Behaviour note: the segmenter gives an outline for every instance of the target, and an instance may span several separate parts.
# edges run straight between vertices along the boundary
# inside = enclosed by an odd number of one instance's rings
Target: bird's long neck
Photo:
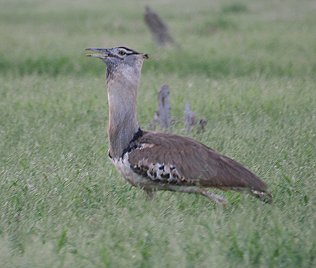
[[[138,131],[139,127],[136,108],[137,104],[137,90],[141,73],[131,73],[125,72],[124,75],[122,73],[118,73],[107,75],[107,85],[109,109],[109,117],[108,134],[110,145],[110,154],[112,158],[119,158],[123,153],[124,149],[126,149],[133,138],[134,134]]]

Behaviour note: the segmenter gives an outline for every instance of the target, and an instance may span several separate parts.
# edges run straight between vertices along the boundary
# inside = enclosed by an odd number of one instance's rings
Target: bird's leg
[[[174,191],[176,191],[186,193],[193,193],[202,195],[208,198],[214,202],[215,204],[220,205],[225,207],[227,204],[227,200],[223,197],[215,194],[202,188],[195,187],[189,186],[185,186],[181,187],[177,186],[169,186],[167,190]]]
[[[144,190],[146,194],[147,200],[153,200],[154,196],[155,196],[155,192],[151,190],[145,189]]]
[[[219,195],[217,195],[211,192],[205,190],[201,190],[199,193],[204,196],[210,199],[218,205],[221,205],[225,207],[227,204],[227,200],[223,197]]]

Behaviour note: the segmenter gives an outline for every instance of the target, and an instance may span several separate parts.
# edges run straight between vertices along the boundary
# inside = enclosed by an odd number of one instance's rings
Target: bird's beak
[[[111,49],[103,48],[87,48],[84,50],[89,51],[95,52],[97,53],[92,53],[86,54],[86,56],[91,57],[97,58],[104,59],[110,56],[111,55],[110,50]]]

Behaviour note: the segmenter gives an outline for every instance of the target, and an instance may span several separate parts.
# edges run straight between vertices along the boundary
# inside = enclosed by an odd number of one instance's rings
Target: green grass
[[[228,1],[152,1],[150,5],[164,17],[181,48],[156,49],[142,19],[143,8],[147,1],[61,1],[30,0],[26,1],[0,1],[0,7],[0,175],[0,267],[312,267],[316,266],[316,197],[315,193],[316,157],[316,29],[315,4],[310,0],[298,1]],[[178,120],[173,129],[173,133],[184,134],[182,120],[185,103],[189,100],[192,110],[209,121],[205,133],[188,133],[194,138],[243,163],[266,181],[274,198],[273,205],[266,205],[249,196],[230,192],[223,193],[230,203],[226,209],[217,208],[203,197],[168,192],[160,193],[150,203],[141,190],[132,187],[119,176],[107,157],[107,142],[106,138],[107,106],[104,84],[104,67],[102,63],[84,57],[84,48],[95,46],[110,46],[124,45],[151,54],[151,60],[145,63],[139,97],[139,119],[144,128],[148,127],[156,107],[156,93],[161,84],[168,83],[171,89],[172,115]]]

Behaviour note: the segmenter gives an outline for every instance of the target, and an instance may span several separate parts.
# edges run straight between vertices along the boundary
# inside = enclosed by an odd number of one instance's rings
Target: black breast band
[[[137,132],[136,132],[126,148],[124,149],[122,154],[121,157],[123,157],[125,153],[127,153],[131,151],[137,147],[137,144],[135,143],[139,138],[143,136],[144,132],[139,128]]]

